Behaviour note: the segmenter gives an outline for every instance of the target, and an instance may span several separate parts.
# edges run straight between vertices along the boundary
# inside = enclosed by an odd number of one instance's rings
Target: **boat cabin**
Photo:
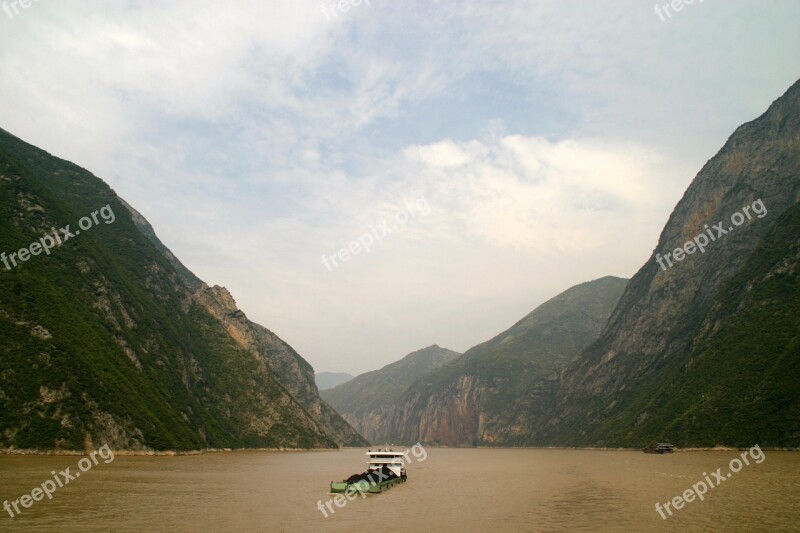
[[[368,456],[367,465],[368,469],[380,469],[383,465],[390,469],[393,473],[399,477],[404,477],[405,472],[404,465],[405,464],[404,451],[396,451],[385,448],[375,450],[370,450],[365,454]]]

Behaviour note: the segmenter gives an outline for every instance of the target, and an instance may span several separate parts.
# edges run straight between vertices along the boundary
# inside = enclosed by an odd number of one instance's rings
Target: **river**
[[[79,456],[0,456],[0,500],[16,500],[56,476],[69,466],[73,480],[51,492],[52,500],[37,492],[40,501],[27,500],[28,508],[17,505],[19,514],[0,510],[0,531],[148,531],[409,531],[800,531],[800,453],[771,451],[747,454],[748,464],[732,463],[742,453],[734,451],[697,451],[654,456],[633,451],[534,449],[456,449],[430,448],[410,457],[408,482],[380,494],[329,505],[328,483],[364,469],[364,449],[326,452],[233,452],[183,456],[117,456],[107,463],[102,458],[77,477]],[[678,510],[673,503],[665,513],[663,505],[699,483],[712,484],[700,500],[690,495]],[[662,502],[663,519],[654,504]]]

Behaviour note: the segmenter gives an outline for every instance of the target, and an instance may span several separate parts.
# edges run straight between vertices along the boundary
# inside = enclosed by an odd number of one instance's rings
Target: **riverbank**
[[[343,447],[339,449],[325,448],[315,448],[311,449],[299,448],[227,448],[180,451],[172,450],[113,450],[114,456],[145,456],[149,457],[162,456],[166,457],[177,456],[188,456],[219,453],[254,452],[324,452],[350,450],[358,450],[369,447]],[[425,445],[425,448],[434,449],[470,449],[493,450],[564,450],[587,451],[641,451],[641,448],[601,447],[460,447]],[[83,456],[92,451],[91,449],[83,451],[79,450],[41,450],[19,449],[0,449],[0,455],[37,456]],[[749,447],[736,448],[732,447],[717,446],[710,447],[675,448],[675,453],[721,451],[740,451],[749,449]],[[761,446],[761,450],[773,452],[799,452],[800,448],[770,447]]]
[[[259,452],[301,452],[340,451],[340,449],[330,448],[315,448],[311,449],[299,448],[223,448],[219,449],[210,449],[181,451],[173,450],[112,450],[115,456],[189,456],[216,453]],[[83,456],[92,451],[91,449],[82,451],[80,450],[41,450],[19,449],[0,449],[0,455],[39,456]]]

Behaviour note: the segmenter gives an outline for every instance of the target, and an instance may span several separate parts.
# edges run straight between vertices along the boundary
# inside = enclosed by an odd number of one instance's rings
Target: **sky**
[[[608,275],[630,278],[650,256],[668,216],[702,165],[716,153],[736,127],[757,117],[800,76],[799,1],[676,0],[677,11],[664,0],[459,1],[313,0],[226,1],[35,0],[27,7],[0,0],[0,128],[95,173],[148,219],[163,242],[207,284],[226,286],[248,317],[274,331],[320,371],[359,373],[379,368],[431,343],[462,352],[502,332],[543,302],[574,285]]]

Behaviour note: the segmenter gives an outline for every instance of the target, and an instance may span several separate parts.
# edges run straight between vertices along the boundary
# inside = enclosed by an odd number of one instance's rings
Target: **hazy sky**
[[[653,1],[364,1],[344,12],[328,1],[99,1],[39,0],[26,9],[0,11],[0,126],[27,141],[89,169],[106,181],[152,223],[163,242],[203,281],[227,287],[247,315],[289,341],[318,371],[366,372],[432,343],[462,351],[497,334],[547,299],[577,283],[609,275],[631,277],[648,258],[673,207],[705,161],[714,155],[737,126],[758,116],[800,76],[800,1],[698,0],[659,17]],[[353,246],[349,259],[331,259],[360,238],[370,249]]]

